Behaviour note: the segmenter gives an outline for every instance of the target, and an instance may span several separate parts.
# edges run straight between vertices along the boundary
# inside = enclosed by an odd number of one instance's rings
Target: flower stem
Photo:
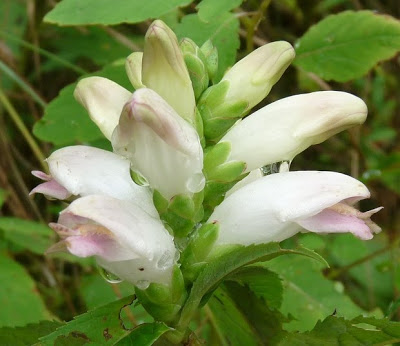
[[[45,157],[40,148],[32,136],[19,115],[7,97],[0,88],[0,102],[4,107],[10,116],[12,120],[25,139],[32,151],[35,156],[44,170],[47,171],[47,168],[45,164]]]

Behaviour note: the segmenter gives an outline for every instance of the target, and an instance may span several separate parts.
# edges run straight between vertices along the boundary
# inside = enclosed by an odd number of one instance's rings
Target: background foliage
[[[400,104],[400,61],[397,54],[400,49],[400,3],[396,0],[330,0],[314,1],[286,0],[228,0],[195,2],[188,0],[150,0],[144,6],[142,0],[61,0],[1,0],[0,5],[0,260],[0,343],[14,345],[34,344],[40,338],[39,345],[85,344],[91,340],[98,344],[137,344],[150,345],[169,329],[165,325],[154,323],[139,304],[121,309],[134,300],[132,287],[126,283],[110,284],[101,278],[91,260],[81,260],[67,256],[47,257],[42,254],[56,239],[45,223],[55,219],[63,204],[50,203],[42,197],[29,198],[28,193],[37,183],[29,172],[42,166],[44,157],[60,146],[83,143],[104,148],[110,147],[82,107],[73,100],[72,92],[78,79],[93,74],[107,77],[130,89],[123,67],[124,59],[130,52],[142,49],[144,32],[153,18],[162,18],[180,37],[190,37],[199,45],[210,38],[218,49],[220,61],[215,81],[239,58],[269,41],[286,40],[295,45],[297,58],[260,107],[285,96],[319,90],[343,90],[359,96],[368,103],[369,115],[366,125],[341,134],[308,150],[295,159],[293,169],[334,170],[354,176],[366,183],[372,192],[372,199],[360,205],[363,210],[382,205],[386,208],[374,217],[384,230],[371,241],[363,242],[349,235],[321,236],[310,234],[297,236],[284,244],[288,249],[301,245],[316,251],[326,259],[331,268],[314,259],[295,255],[281,256],[261,265],[254,265],[234,275],[217,290],[192,323],[192,331],[212,345],[251,345],[255,344],[320,345],[331,341],[346,345],[386,344],[400,341],[400,333],[396,323],[400,318],[399,222],[400,168],[399,120]],[[131,327],[144,323],[130,333]]]

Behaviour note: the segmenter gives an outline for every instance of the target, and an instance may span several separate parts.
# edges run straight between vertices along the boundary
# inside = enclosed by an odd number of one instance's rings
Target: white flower
[[[219,229],[218,245],[229,244],[240,244],[244,245],[282,241],[305,229],[312,232],[321,233],[339,233],[350,232],[362,239],[371,239],[373,234],[380,231],[379,227],[370,220],[370,216],[382,208],[379,208],[363,213],[354,208],[353,204],[370,196],[368,189],[360,182],[353,178],[336,172],[296,171],[269,175],[258,179],[233,192],[215,209],[208,222],[218,222]]]
[[[220,141],[230,143],[231,151],[227,161],[241,161],[246,163],[246,172],[263,166],[272,163],[286,160],[290,161],[298,154],[313,144],[318,144],[335,134],[341,131],[364,122],[367,115],[367,108],[364,102],[356,96],[344,92],[332,91],[324,91],[287,97],[264,107],[247,117],[233,126]]]
[[[197,132],[191,125],[177,114],[171,106],[160,97],[157,93],[150,89],[143,88],[136,91],[122,113],[112,138],[113,147],[115,152],[128,158],[132,164],[132,169],[138,172],[146,178],[152,188],[157,189],[165,198],[169,199],[178,194],[199,192],[204,188],[205,180],[202,172],[203,162],[203,152]]]
[[[49,176],[35,170],[34,175],[46,181],[32,190],[30,194],[42,193],[50,197],[61,199],[65,199],[72,195],[77,196],[84,196],[96,194],[106,195],[123,200],[127,200],[142,206],[150,215],[158,215],[152,202],[152,195],[150,190],[145,187],[139,186],[132,181],[130,174],[130,162],[127,160],[113,153],[97,148],[85,146],[70,146],[58,150],[51,154],[47,161],[49,167],[50,175]]]
[[[47,252],[58,251],[65,249],[77,256],[82,257],[95,256],[99,265],[120,278],[134,284],[159,283],[170,285],[172,270],[176,260],[176,251],[172,237],[167,231],[159,218],[151,216],[136,204],[130,201],[126,201],[103,195],[90,195],[76,200],[61,212],[58,222],[49,225],[62,237],[61,241],[50,248]]]

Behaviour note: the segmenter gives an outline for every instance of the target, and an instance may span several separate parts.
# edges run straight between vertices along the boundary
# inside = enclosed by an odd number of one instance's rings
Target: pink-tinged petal
[[[102,194],[125,200],[129,200],[140,206],[150,214],[154,216],[158,215],[152,201],[152,193],[148,187],[139,186],[133,182],[130,173],[130,163],[127,159],[108,151],[92,147],[84,146],[70,146],[58,150],[52,153],[47,160],[52,177],[68,190],[72,194],[76,196],[84,196],[94,194]]]
[[[356,236],[361,239],[366,240],[372,239],[373,235],[371,231],[366,222],[360,219],[355,216],[349,215],[344,215],[330,209],[326,209],[321,212],[311,217],[301,220],[297,221],[297,223],[307,230],[316,233],[342,233],[351,232]]]
[[[51,198],[62,200],[66,199],[71,196],[71,193],[56,181],[57,180],[52,179],[52,180],[47,181],[44,183],[40,184],[32,190],[29,194],[29,195],[33,195],[37,193],[40,193]]]
[[[32,173],[31,174],[36,177],[42,180],[47,181],[51,180],[52,178],[51,176],[41,171],[35,170],[30,172]]]

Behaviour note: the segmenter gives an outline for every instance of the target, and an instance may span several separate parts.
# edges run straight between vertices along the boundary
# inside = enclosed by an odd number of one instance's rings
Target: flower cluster
[[[217,68],[217,52],[209,41],[200,48],[188,38],[179,43],[174,33],[161,21],[157,20],[150,27],[145,38],[144,52],[131,54],[126,61],[126,71],[135,91],[129,91],[110,80],[99,77],[84,78],[78,83],[74,95],[113,146],[113,152],[86,146],[71,146],[56,151],[47,159],[50,175],[37,171],[32,174],[45,181],[31,191],[71,202],[61,213],[57,223],[49,224],[62,239],[48,251],[66,250],[79,257],[95,256],[99,265],[120,278],[131,282],[144,291],[152,283],[171,289],[168,312],[171,317],[179,308],[178,290],[183,295],[183,281],[192,278],[184,272],[199,263],[207,263],[218,248],[229,245],[247,245],[281,241],[299,232],[334,233],[350,232],[362,239],[369,239],[381,229],[369,219],[379,208],[363,213],[354,208],[355,203],[370,196],[368,189],[354,178],[336,172],[289,171],[290,163],[296,155],[312,145],[320,143],[338,132],[363,123],[367,115],[367,107],[361,99],[345,92],[327,91],[291,96],[272,103],[247,116],[252,107],[265,98],[294,58],[294,50],[288,42],[273,42],[259,48],[235,64],[217,84],[209,86]],[[275,174],[267,174],[267,168],[276,164],[280,167]]]

